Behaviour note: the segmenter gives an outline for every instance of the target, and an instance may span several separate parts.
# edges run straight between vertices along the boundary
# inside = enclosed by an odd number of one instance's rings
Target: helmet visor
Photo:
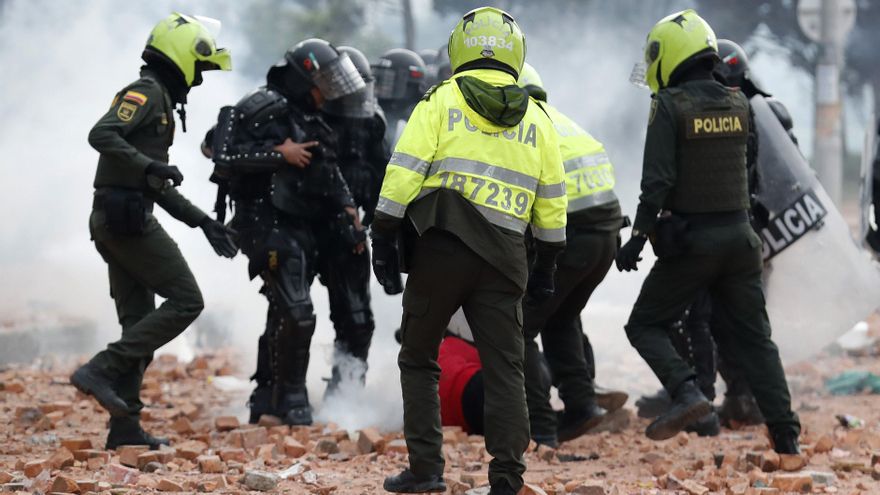
[[[348,95],[365,88],[366,84],[353,63],[347,54],[342,54],[337,58],[317,70],[313,77],[313,81],[327,101],[332,100]]]
[[[648,89],[649,87],[647,80],[647,65],[643,62],[639,62],[634,65],[629,78],[630,83],[642,89]]]
[[[385,100],[393,99],[400,96],[396,90],[397,71],[393,68],[389,66],[384,66],[378,65],[373,67],[373,72],[375,80],[375,94],[377,98]]]
[[[322,111],[335,116],[351,118],[368,118],[373,116],[376,112],[375,104],[373,98],[372,83],[368,83],[365,88],[352,94],[327,102],[322,108]]]

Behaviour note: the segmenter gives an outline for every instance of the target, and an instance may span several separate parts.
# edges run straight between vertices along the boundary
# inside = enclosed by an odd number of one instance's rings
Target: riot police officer
[[[372,67],[375,78],[375,91],[378,101],[386,116],[388,125],[385,134],[385,142],[388,149],[393,149],[408,118],[425,91],[426,65],[418,54],[408,49],[398,48],[385,52]]]
[[[89,142],[100,154],[94,182],[95,192],[89,227],[96,248],[108,266],[111,292],[122,329],[122,339],[111,343],[71,376],[71,383],[84,393],[93,395],[111,415],[106,447],[111,449],[128,444],[147,445],[154,449],[169,442],[144,432],[139,421],[142,404],[139,394],[144,371],[152,360],[154,351],[184,331],[202,311],[203,301],[199,288],[182,254],[151,212],[156,203],[175,218],[192,227],[200,226],[218,254],[232,258],[237,251],[224,226],[214,221],[176,190],[184,177],[176,166],[169,164],[168,150],[172,143],[175,127],[172,111],[175,105],[185,105],[189,89],[202,83],[202,71],[232,68],[229,51],[218,47],[206,24],[219,22],[175,13],[157,24],[151,33],[142,55],[145,62],[138,79],[117,93],[110,108],[89,132]],[[166,300],[159,308],[155,308],[155,294]]]
[[[367,58],[356,48],[340,46],[338,51],[349,56],[366,84],[364,88],[356,92],[328,102],[322,108],[323,116],[337,136],[337,156],[339,167],[352,193],[355,203],[365,212],[363,223],[367,227],[372,220],[388,158],[383,142],[386,125],[383,113],[374,96],[374,81]],[[370,306],[370,264],[368,252],[354,253],[332,236],[325,236],[318,249],[321,280],[328,288],[331,316],[336,332],[334,363],[327,391],[334,392],[343,378],[363,382],[365,376],[367,356],[374,328],[373,315]]]
[[[250,398],[250,422],[257,422],[263,414],[273,415],[292,425],[311,425],[312,417],[306,384],[311,339],[316,325],[309,288],[315,274],[318,245],[332,241],[362,253],[364,236],[355,211],[355,203],[337,165],[335,134],[318,113],[325,100],[332,101],[363,89],[365,84],[350,58],[325,40],[309,39],[296,44],[267,73],[266,84],[247,95],[234,106],[221,109],[217,125],[209,135],[215,168],[213,179],[231,196],[235,213],[232,224],[238,233],[241,251],[249,257],[249,277],[261,276],[264,282],[261,292],[267,297],[269,304],[265,333],[259,338],[257,368],[253,378],[257,385]],[[220,210],[225,212],[225,204],[220,200]]]
[[[404,493],[445,491],[440,408],[438,393],[438,349],[449,318],[461,307],[471,327],[483,368],[486,447],[490,455],[489,478],[492,494],[516,494],[522,486],[525,467],[522,457],[529,443],[528,417],[524,394],[522,316],[521,302],[525,289],[538,301],[552,296],[556,254],[564,247],[566,215],[565,181],[556,134],[549,118],[516,82],[526,56],[523,34],[511,15],[490,6],[468,12],[450,34],[449,52],[454,78],[435,87],[416,106],[388,164],[372,229],[374,271],[380,283],[399,278],[397,250],[402,249],[409,275],[403,296],[402,343],[398,360],[404,404],[404,432],[409,453],[409,469],[385,479],[385,490]],[[530,225],[534,234],[536,254],[530,277],[523,235]],[[495,42],[489,47],[470,43],[474,35]],[[407,235],[402,247],[396,240],[401,231]]]
[[[762,261],[761,241],[749,223],[749,199],[746,167],[748,136],[751,120],[748,100],[740,90],[715,82],[712,72],[718,60],[717,42],[710,26],[691,9],[661,19],[648,34],[645,52],[646,81],[654,94],[647,132],[641,194],[632,236],[617,254],[618,270],[636,270],[640,253],[650,235],[658,260],[645,280],[626,327],[627,336],[672,396],[672,407],[647,427],[647,437],[657,440],[671,438],[689,424],[711,412],[711,405],[694,382],[694,370],[676,353],[667,334],[669,326],[689,306],[701,289],[708,288],[713,300],[713,311],[724,313],[713,321],[719,346],[726,347],[741,365],[766,420],[777,453],[799,454],[798,438],[800,426],[790,404],[790,397],[778,350],[772,341],[761,284]]]
[[[592,362],[592,350],[579,325],[580,315],[596,287],[600,284],[613,262],[617,249],[620,228],[626,223],[614,190],[615,180],[613,167],[603,145],[571,119],[547,102],[547,94],[539,74],[530,64],[525,63],[518,81],[549,115],[557,132],[566,178],[566,193],[568,198],[566,248],[561,254],[558,263],[561,268],[556,275],[554,296],[545,301],[537,301],[527,297],[524,304],[525,366],[526,389],[532,438],[538,443],[550,445],[574,439],[598,425],[606,411],[599,406],[585,351],[589,348]],[[556,380],[565,409],[557,424],[557,415],[550,404],[550,375]],[[542,373],[542,359],[535,340],[540,333],[550,373]],[[617,407],[622,407],[625,398],[617,401]]]

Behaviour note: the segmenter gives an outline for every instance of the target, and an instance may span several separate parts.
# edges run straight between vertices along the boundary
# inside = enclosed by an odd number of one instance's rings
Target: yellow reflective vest
[[[557,131],[562,159],[565,172],[566,188],[568,200],[568,212],[571,213],[616,201],[617,198],[613,190],[615,183],[614,169],[602,144],[577,124],[553,106],[542,102],[541,104],[551,118]]]
[[[376,211],[398,218],[403,217],[409,204],[441,188],[453,190],[466,199],[493,225],[523,234],[530,224],[535,238],[547,242],[561,242],[565,241],[566,205],[565,179],[556,131],[549,117],[533,100],[518,126],[506,128],[495,125],[468,107],[454,79],[468,74],[498,87],[516,83],[511,75],[496,70],[478,69],[463,72],[437,88],[431,96],[416,106],[397,144],[387,167]]]

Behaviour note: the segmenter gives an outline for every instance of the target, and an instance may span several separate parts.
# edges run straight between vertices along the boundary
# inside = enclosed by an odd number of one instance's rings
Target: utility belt
[[[144,197],[144,192],[140,190],[108,187],[96,189],[93,199],[93,209],[97,211],[103,211],[105,216],[105,227],[110,234],[130,236],[141,235],[145,231],[147,217],[153,210],[153,201]]]
[[[654,232],[649,238],[656,256],[660,258],[678,256],[687,253],[691,243],[691,232],[710,228],[747,223],[749,219],[748,211],[744,210],[730,212],[708,213],[678,213],[665,210],[661,214],[655,225]]]

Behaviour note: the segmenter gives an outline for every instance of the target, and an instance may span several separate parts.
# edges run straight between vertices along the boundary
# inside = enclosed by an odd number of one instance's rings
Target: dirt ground
[[[107,416],[92,399],[80,395],[66,380],[76,363],[48,360],[0,369],[0,491],[27,493],[80,493],[203,492],[236,493],[262,489],[281,493],[360,494],[381,493],[382,479],[406,466],[406,449],[399,432],[343,431],[331,424],[293,429],[266,421],[260,426],[240,425],[235,417],[225,415],[231,401],[241,401],[241,394],[225,393],[213,384],[227,376],[241,374],[230,364],[237,361],[230,352],[217,351],[184,364],[171,355],[160,356],[149,368],[142,393],[148,405],[144,412],[145,429],[172,438],[172,448],[151,452],[126,446],[114,451],[103,451]],[[628,409],[618,415],[620,432],[595,433],[563,445],[558,451],[543,448],[528,452],[525,494],[733,493],[785,493],[790,492],[859,494],[880,493],[880,395],[830,396],[824,389],[824,380],[845,370],[865,370],[880,374],[880,361],[874,347],[858,357],[841,353],[827,354],[788,369],[795,407],[803,421],[804,467],[792,458],[781,459],[770,450],[762,427],[723,431],[719,437],[706,439],[684,434],[664,442],[652,442],[642,435],[648,420],[637,419]],[[453,428],[444,431],[449,493],[462,494],[486,484],[488,459],[481,437],[470,437]],[[834,416],[845,413],[864,420],[864,427],[845,429]]]

